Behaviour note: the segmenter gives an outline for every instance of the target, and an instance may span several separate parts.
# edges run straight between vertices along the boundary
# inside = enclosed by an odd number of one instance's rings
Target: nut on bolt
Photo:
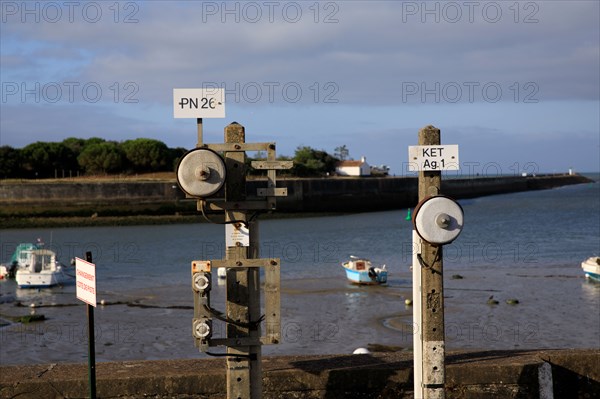
[[[194,273],[193,278],[193,288],[197,291],[206,291],[210,289],[210,273]]]
[[[211,336],[212,331],[211,324],[212,324],[210,320],[194,319],[193,324],[193,334],[195,338],[201,339],[205,339]]]
[[[448,215],[444,213],[438,213],[440,214],[436,215],[436,219],[435,221],[438,226],[445,229],[449,227],[451,221],[451,217]]]

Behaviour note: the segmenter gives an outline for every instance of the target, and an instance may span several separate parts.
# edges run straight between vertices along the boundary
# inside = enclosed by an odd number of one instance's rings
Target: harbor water
[[[592,183],[547,190],[507,194],[460,201],[465,213],[465,228],[456,241],[444,247],[445,321],[447,349],[600,348],[600,284],[586,281],[580,266],[585,258],[600,254],[600,184]],[[282,343],[263,347],[263,354],[346,354],[361,346],[377,350],[412,350],[412,334],[419,331],[412,323],[412,307],[404,302],[411,297],[412,226],[406,210],[260,221],[261,257],[281,257]],[[191,335],[193,308],[190,261],[224,258],[224,226],[205,223],[178,225],[3,230],[0,237],[2,262],[8,262],[17,244],[42,239],[64,264],[90,250],[96,265],[98,301],[105,300],[95,311],[97,361],[107,361],[206,357],[195,349]],[[0,364],[83,362],[87,360],[87,322],[85,305],[76,298],[74,284],[48,289],[19,289],[13,280],[1,280],[0,285]],[[376,265],[385,264],[390,274],[386,286],[356,286],[348,283],[340,264],[352,255],[367,257]],[[211,305],[218,310],[225,310],[225,286],[214,274]],[[13,318],[33,313],[44,316],[44,321],[22,324]],[[214,336],[222,338],[224,326],[214,321]],[[495,306],[488,303],[490,297],[499,302]]]

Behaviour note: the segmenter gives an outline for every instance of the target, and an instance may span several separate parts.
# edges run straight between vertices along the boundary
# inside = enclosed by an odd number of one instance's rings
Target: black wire
[[[423,259],[421,255],[422,254],[417,254],[417,258],[422,268],[428,269],[432,269],[433,264],[435,264],[440,258],[440,250],[438,246],[437,249],[435,257],[432,263],[432,265],[427,265]]]
[[[206,310],[215,318],[224,322],[235,325],[239,327],[246,328],[255,328],[265,319],[265,315],[262,315],[257,321],[253,322],[246,323],[242,322],[238,322],[223,316],[223,313],[212,308],[207,305],[204,305],[205,310]]]
[[[249,223],[253,221],[261,212],[262,211],[257,211],[253,213],[251,217],[247,221],[241,220],[236,220],[220,222],[215,221],[211,219],[206,215],[204,206],[205,202],[203,200],[201,203],[201,213],[205,220],[210,223],[215,224],[223,225],[228,224],[234,224],[239,223],[243,224],[246,228],[249,228]]]
[[[249,354],[251,355],[239,354],[219,353],[209,352],[205,352],[207,355],[217,357],[224,357],[243,358],[247,358],[251,360],[257,360],[257,354]]]
[[[205,220],[210,223],[215,224],[223,225],[230,224],[235,224],[239,223],[243,224],[247,229],[248,227],[248,222],[247,222],[243,220],[233,220],[229,221],[219,222],[212,220],[206,215],[204,207],[205,203],[204,201],[201,201],[201,213]]]

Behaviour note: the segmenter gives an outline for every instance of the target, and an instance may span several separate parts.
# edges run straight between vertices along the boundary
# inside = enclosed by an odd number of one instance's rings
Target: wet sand
[[[453,270],[453,274],[459,273],[464,279],[445,278],[445,317],[447,348],[452,349],[600,348],[598,329],[600,325],[600,285],[585,281],[578,269],[556,268],[531,269]],[[412,350],[413,330],[412,307],[404,304],[412,295],[410,271],[394,273],[386,286],[356,286],[339,277],[282,281],[282,343],[263,347],[263,354],[347,354],[359,347],[369,347],[375,350]],[[192,291],[189,285],[166,285],[161,287],[123,292],[100,291],[97,298],[106,302],[95,309],[97,361],[168,359],[205,357],[192,345],[191,326],[193,311]],[[0,364],[82,362],[87,360],[87,322],[85,306],[75,298],[73,286],[44,290],[29,290],[15,289],[14,282],[0,282],[0,315],[9,324],[0,328]],[[211,296],[212,307],[224,311],[225,285],[215,282]],[[11,322],[9,318],[33,313],[45,315],[45,321],[24,324]],[[224,324],[215,321],[214,337],[223,337]],[[488,305],[490,295],[498,301],[497,305]],[[510,299],[518,299],[518,304],[507,304]],[[223,347],[211,349],[215,352],[224,351]]]

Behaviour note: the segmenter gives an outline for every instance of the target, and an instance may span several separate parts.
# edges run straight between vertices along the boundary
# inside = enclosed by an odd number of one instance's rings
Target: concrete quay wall
[[[446,399],[492,399],[600,398],[600,349],[584,350],[450,352],[446,358]],[[325,399],[330,398],[413,398],[412,365],[412,354],[408,352],[360,355],[294,356],[264,357],[262,364],[263,398]],[[97,397],[126,399],[139,397],[226,399],[226,367],[223,359],[106,362],[97,364]],[[21,366],[0,366],[0,398],[42,399],[51,398],[84,398],[89,394],[87,364],[46,364]]]
[[[14,209],[40,206],[49,207],[53,205],[75,208],[80,207],[130,205],[142,209],[150,205],[181,204],[185,197],[174,180],[152,181],[135,181],[121,180],[97,182],[65,181],[46,182],[42,181],[0,182],[0,204]],[[281,179],[278,183],[278,187],[287,187],[289,196],[278,198],[278,210],[285,212],[356,212],[414,207],[417,202],[417,179],[401,177],[368,177],[366,178],[301,178]],[[542,176],[449,179],[442,181],[442,193],[457,199],[548,188],[590,182],[585,176],[567,174]],[[257,188],[266,186],[266,181],[250,180],[247,184],[247,194],[256,193]]]

